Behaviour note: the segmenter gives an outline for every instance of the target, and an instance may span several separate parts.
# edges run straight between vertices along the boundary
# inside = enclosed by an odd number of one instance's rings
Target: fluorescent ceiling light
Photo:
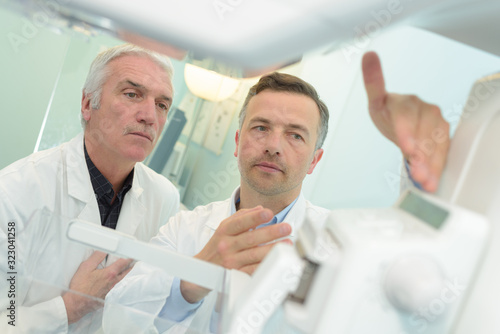
[[[186,64],[184,72],[185,81],[187,86],[192,93],[198,97],[202,98],[209,101],[221,101],[226,99],[235,93],[239,85],[239,80],[225,76],[221,74],[190,64]]]

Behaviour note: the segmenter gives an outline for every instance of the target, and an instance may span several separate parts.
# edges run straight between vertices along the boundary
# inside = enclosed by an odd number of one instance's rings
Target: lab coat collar
[[[66,178],[68,186],[68,194],[73,197],[83,202],[88,202],[90,198],[94,195],[87,166],[85,161],[83,147],[83,133],[80,134],[67,143],[65,145],[65,164]]]
[[[68,189],[68,194],[74,198],[86,204],[79,216],[80,219],[100,224],[99,210],[96,201],[84,155],[83,144],[83,133],[81,133],[66,144],[65,152],[66,156],[65,160]],[[140,197],[144,190],[140,183],[140,177],[138,174],[139,165],[134,168],[134,177],[132,187],[125,197],[120,214],[117,226],[117,230],[133,235],[141,222],[146,210],[145,206],[140,201]],[[127,223],[119,223],[126,219]]]
[[[134,170],[134,177],[132,187],[125,196],[124,199],[117,224],[116,230],[130,235],[134,235],[137,228],[143,222],[143,218],[147,210],[143,203],[141,202],[140,197],[144,190],[140,184],[140,177],[137,170],[141,167],[136,164],[136,168]]]
[[[87,202],[90,196],[94,194],[87,165],[85,160],[85,156],[83,146],[83,133],[81,133],[66,144],[65,152],[66,156],[65,160],[68,188],[69,195],[83,202]],[[134,168],[134,176],[132,186],[129,192],[134,193],[137,198],[142,194],[143,190],[138,179],[137,172],[137,168]]]
[[[208,214],[213,218],[206,220],[205,226],[215,231],[223,220],[229,217],[236,212],[236,199],[238,199],[240,195],[240,187],[238,186],[233,192],[230,198],[224,201],[220,202],[213,202],[206,205],[205,207],[208,211],[212,211]]]
[[[60,178],[63,186],[62,192],[57,193],[64,199],[66,196],[71,197],[81,202],[83,206],[77,218],[100,226],[100,217],[98,205],[93,191],[87,166],[84,158],[83,141],[83,133],[81,133],[62,146],[61,151],[63,167],[59,172],[63,174]]]

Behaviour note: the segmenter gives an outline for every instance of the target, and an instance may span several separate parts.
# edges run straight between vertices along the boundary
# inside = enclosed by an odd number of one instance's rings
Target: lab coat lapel
[[[212,212],[210,216],[211,218],[205,224],[205,226],[214,231],[218,228],[221,222],[225,219],[229,217],[236,212],[235,205],[235,198],[238,197],[239,199],[239,193],[240,187],[237,187],[233,192],[231,197],[223,202],[220,208],[214,209],[216,204],[217,203],[212,203]]]
[[[81,133],[67,144],[67,148],[65,150],[65,163],[66,179],[68,195],[84,206],[77,219],[79,219],[100,225],[100,216],[98,206],[92,186],[86,162],[84,157],[83,144],[83,133]]]
[[[141,196],[143,189],[134,177],[134,183],[132,187],[129,192],[125,196],[122,205],[117,225],[116,230],[130,235],[135,235],[137,229],[139,225],[145,223],[143,220],[146,213],[146,209],[145,205],[141,201]]]

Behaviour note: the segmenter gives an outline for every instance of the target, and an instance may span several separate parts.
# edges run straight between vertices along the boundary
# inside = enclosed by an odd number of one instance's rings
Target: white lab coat
[[[88,258],[93,250],[65,239],[67,223],[74,217],[100,225],[100,214],[85,160],[83,148],[83,133],[74,139],[55,148],[33,154],[12,164],[0,171],[0,243],[1,255],[0,268],[3,273],[0,285],[1,289],[0,302],[1,312],[0,333],[9,333],[12,329],[16,333],[58,333],[77,332],[93,333],[100,325],[100,312],[92,312],[75,324],[68,326],[66,311],[61,295],[64,289],[69,288],[70,281],[82,261]],[[116,229],[146,242],[157,233],[159,228],[179,209],[179,195],[177,190],[167,179],[153,171],[141,163],[136,163],[134,171],[133,185],[124,199]],[[5,311],[10,302],[6,292],[6,272],[16,271],[16,327],[8,326]],[[8,221],[15,223],[15,232],[16,255],[14,268],[6,267]],[[108,265],[117,258],[110,257],[102,265]],[[43,210],[30,222],[30,218],[37,210]]]
[[[141,328],[143,333],[155,333],[153,322],[163,306],[170,293],[172,278],[168,274],[145,263],[139,262],[129,274],[119,283],[115,287],[106,298],[106,304],[104,312],[103,327],[106,333],[134,333],[130,328],[136,329]],[[182,211],[170,219],[168,223],[160,229],[159,234],[150,241],[152,243],[180,253],[192,256],[198,253],[210,239],[221,222],[231,215],[231,206],[234,205],[235,196],[239,196],[239,188],[237,188],[229,200],[211,203],[205,206],[200,206],[191,211]],[[322,223],[328,216],[329,210],[312,205],[301,193],[297,201],[283,220],[292,226],[291,238],[293,241],[306,216],[314,222]],[[176,333],[182,332],[189,327],[188,332],[205,333],[209,331],[210,320],[217,296],[213,291],[205,299],[200,307],[195,313],[173,327],[171,331]],[[123,313],[107,307],[108,303],[112,305],[121,305],[127,308],[139,310],[145,314],[135,313],[127,316]]]

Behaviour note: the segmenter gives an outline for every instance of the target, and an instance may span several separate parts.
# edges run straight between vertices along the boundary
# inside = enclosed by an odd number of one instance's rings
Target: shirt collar
[[[91,181],[95,194],[98,200],[104,197],[109,204],[110,204],[114,196],[114,191],[110,182],[106,178],[98,169],[92,161],[86,149],[85,140],[84,143],[84,150],[85,158]],[[121,202],[126,193],[130,190],[132,186],[134,173],[134,169],[133,168],[125,180],[122,188],[117,195],[117,199]]]
[[[275,219],[276,217],[276,219],[275,223],[279,223],[283,222],[286,216],[291,209],[297,201],[298,199],[298,197],[284,209],[272,218]]]

